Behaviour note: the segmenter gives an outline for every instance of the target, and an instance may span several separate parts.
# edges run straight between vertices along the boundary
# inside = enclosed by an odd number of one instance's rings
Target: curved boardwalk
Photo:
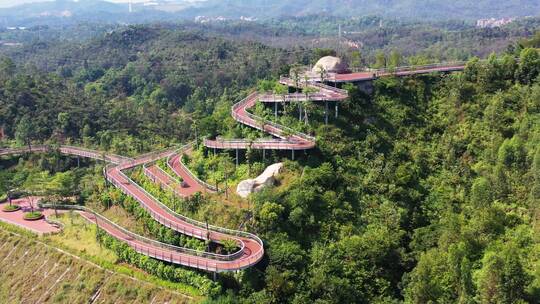
[[[64,154],[108,161],[112,163],[105,168],[104,172],[108,181],[139,202],[144,209],[157,221],[169,228],[189,236],[204,240],[211,240],[217,242],[229,239],[235,240],[240,250],[230,255],[220,255],[196,251],[164,244],[138,236],[125,230],[97,214],[87,211],[80,211],[84,217],[96,223],[109,234],[117,239],[126,243],[140,253],[165,261],[190,267],[216,272],[240,270],[255,265],[264,255],[263,243],[257,236],[244,232],[231,230],[213,226],[190,219],[174,212],[164,205],[125,175],[122,171],[146,164],[156,160],[174,155],[174,150],[169,150],[147,154],[134,159],[114,155],[104,154],[100,152],[71,146],[60,146],[59,151]],[[20,154],[28,152],[44,152],[51,151],[52,147],[44,146],[14,149],[0,149],[0,156],[5,155]]]
[[[165,244],[136,235],[116,225],[96,213],[86,210],[80,210],[82,216],[97,224],[110,235],[134,248],[138,252],[162,260],[199,269],[216,272],[240,270],[254,265],[260,261],[264,254],[263,242],[256,236],[249,233],[210,226],[175,213],[130,179],[121,171],[144,165],[145,173],[162,186],[167,187],[181,196],[186,197],[205,189],[217,190],[196,178],[180,161],[181,154],[174,150],[168,150],[147,154],[134,159],[71,146],[61,146],[57,149],[64,154],[106,161],[112,164],[105,168],[104,173],[107,180],[133,198],[157,221],[163,225],[181,233],[203,240],[210,240],[218,242],[228,239],[236,240],[240,250],[230,255],[221,255],[191,250]],[[210,148],[221,149],[235,149],[304,150],[315,148],[315,138],[263,119],[248,112],[258,101],[275,103],[311,100],[320,101],[340,101],[347,98],[346,91],[313,82],[297,84],[302,87],[310,86],[317,89],[317,93],[302,97],[298,94],[276,95],[254,93],[232,106],[231,115],[236,121],[267,133],[275,137],[271,139],[263,139],[251,141],[242,139],[227,140],[221,139],[205,140],[204,145]],[[389,75],[401,76],[437,72],[449,72],[463,70],[465,65],[456,63],[412,68],[402,68],[391,71],[380,71],[333,75],[335,82],[357,82],[366,81]],[[42,145],[15,149],[0,149],[0,156],[36,152],[51,152],[51,147]],[[168,165],[186,183],[181,187],[177,180],[155,165],[155,161],[166,157]],[[294,82],[287,78],[281,78],[279,82],[294,87]]]
[[[306,150],[314,148],[316,144],[314,137],[295,131],[289,128],[269,121],[248,112],[250,108],[254,107],[258,101],[265,103],[276,103],[314,101],[325,102],[332,101],[339,102],[349,97],[347,91],[320,83],[321,77],[312,77],[307,81],[295,81],[286,77],[280,77],[280,83],[292,87],[311,87],[317,92],[306,94],[298,93],[279,95],[253,93],[233,106],[231,112],[232,117],[238,122],[267,133],[278,139],[271,139],[248,140],[242,139],[224,139],[218,138],[204,141],[205,147],[216,149],[244,149],[293,150]],[[465,62],[455,62],[413,67],[402,67],[390,70],[383,69],[366,72],[343,74],[328,74],[326,80],[330,82],[339,83],[371,81],[384,76],[393,76],[402,77],[420,74],[462,71],[465,67]]]

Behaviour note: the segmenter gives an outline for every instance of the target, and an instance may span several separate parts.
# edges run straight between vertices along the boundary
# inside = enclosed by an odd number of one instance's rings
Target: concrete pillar
[[[239,163],[239,151],[237,147],[236,152],[236,167],[238,167]]]
[[[292,150],[291,149],[292,153],[292,160],[294,160],[295,154],[294,152],[296,151]]]
[[[263,153],[263,162],[265,162],[265,151],[264,147],[262,151]]]
[[[79,169],[80,165],[80,159],[77,155],[77,166]]]
[[[328,114],[329,110],[328,107],[328,103],[325,99],[324,103],[325,101],[325,124],[328,124]]]
[[[274,110],[275,118],[277,118],[278,114],[278,104],[276,101],[274,104]]]
[[[335,107],[335,117],[337,120],[338,116],[338,102],[336,102]]]

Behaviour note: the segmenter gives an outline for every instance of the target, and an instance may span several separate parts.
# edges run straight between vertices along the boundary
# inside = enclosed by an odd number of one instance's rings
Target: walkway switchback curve
[[[12,149],[0,149],[0,156],[37,152],[42,153],[57,150],[63,154],[89,158],[106,161],[112,163],[104,168],[104,174],[107,180],[126,194],[134,198],[151,216],[155,220],[167,227],[183,234],[203,240],[209,240],[219,243],[228,239],[234,240],[240,249],[236,252],[229,255],[222,255],[173,246],[148,239],[130,232],[115,224],[95,212],[90,212],[83,207],[69,206],[69,208],[79,208],[81,215],[97,224],[110,235],[119,240],[126,243],[139,253],[161,260],[190,267],[213,272],[234,271],[244,269],[255,265],[262,259],[264,252],[263,242],[257,236],[247,232],[232,230],[203,223],[178,214],[173,211],[150,194],[124,174],[123,171],[174,155],[177,149],[164,150],[143,155],[134,159],[71,146],[61,146],[56,148],[43,145],[31,147]]]
[[[276,138],[251,140],[241,139],[225,139],[218,137],[214,139],[204,139],[204,145],[209,148],[218,149],[236,149],[283,150],[292,150],[294,155],[294,151],[311,149],[315,147],[316,141],[314,137],[291,129],[285,126],[274,123],[248,112],[249,109],[255,106],[257,102],[270,103],[280,103],[312,101],[326,102],[331,101],[337,102],[345,100],[348,96],[347,91],[324,84],[323,82],[339,83],[371,81],[384,76],[391,76],[402,77],[421,74],[463,71],[466,65],[464,61],[446,63],[388,69],[373,70],[346,74],[327,73],[323,80],[320,75],[306,73],[295,80],[285,77],[281,77],[279,82],[290,87],[304,88],[309,87],[314,88],[317,92],[308,94],[298,93],[280,95],[268,93],[263,94],[253,93],[233,106],[231,112],[232,117],[238,122],[269,134]],[[337,104],[336,106],[336,117],[337,115]],[[275,111],[277,117],[277,107]]]
[[[282,95],[253,93],[233,106],[231,110],[232,117],[238,122],[269,134],[277,138],[259,139],[255,140],[237,139],[226,139],[218,138],[211,140],[205,138],[204,145],[209,148],[220,149],[242,149],[277,150],[308,150],[314,148],[316,144],[315,137],[296,131],[288,127],[275,123],[253,114],[247,110],[255,106],[258,101],[275,103],[286,102],[298,102],[307,100],[316,101],[341,101],[349,97],[346,91],[316,83],[309,83],[304,85],[316,88],[318,92],[311,94],[288,94]],[[287,78],[281,77],[280,82],[293,87],[293,81]]]

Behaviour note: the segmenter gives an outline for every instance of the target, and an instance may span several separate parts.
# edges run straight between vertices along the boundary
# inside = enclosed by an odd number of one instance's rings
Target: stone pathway
[[[24,213],[31,211],[30,198],[21,198],[12,200],[12,204],[21,206],[21,210],[14,212],[4,212],[2,209],[9,203],[5,202],[0,204],[0,221],[21,227],[41,235],[44,234],[55,233],[60,232],[60,229],[46,222],[44,218],[34,221],[27,221],[23,219]],[[48,216],[54,213],[54,210],[44,209],[35,208],[35,210],[42,212],[43,216]],[[34,201],[33,205],[36,206],[39,199],[34,197]]]

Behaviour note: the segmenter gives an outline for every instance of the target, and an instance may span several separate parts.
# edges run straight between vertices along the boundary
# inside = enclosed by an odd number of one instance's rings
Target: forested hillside
[[[69,44],[60,48],[53,45],[36,50],[39,45],[26,49],[14,56],[2,58],[0,122],[5,135],[13,139],[18,134],[16,129],[23,128],[31,133],[22,136],[31,139],[55,138],[59,140],[70,138],[108,150],[115,146],[118,153],[129,153],[140,152],[156,144],[168,145],[170,141],[184,140],[191,136],[190,126],[195,119],[210,114],[221,95],[228,96],[229,103],[241,95],[241,90],[256,85],[257,79],[279,75],[291,63],[302,57],[291,56],[282,50],[272,49],[258,43],[237,43],[189,32],[171,31],[159,28],[141,26],[128,28],[110,33],[104,37],[86,42],[82,48]],[[40,70],[53,71],[57,73],[44,73]]]
[[[220,275],[217,284],[195,271],[177,270],[195,286],[212,286],[207,303],[540,303],[540,57],[537,38],[508,48],[504,54],[490,56],[486,61],[470,59],[464,72],[400,78],[386,77],[374,82],[374,93],[369,95],[352,85],[346,86],[351,98],[340,105],[340,117],[324,124],[322,105],[308,105],[310,120],[298,121],[295,105],[278,120],[288,126],[317,136],[317,147],[293,161],[274,153],[274,159],[286,161],[278,186],[258,193],[245,202],[246,207],[226,206],[222,196],[176,201],[161,188],[148,186],[138,172],[133,173],[149,191],[166,199],[187,215],[237,228],[248,218],[247,228],[264,239],[266,256],[257,266],[237,273]],[[149,26],[134,26],[113,32],[80,45],[72,44],[59,48],[51,46],[14,53],[0,60],[0,116],[2,145],[25,145],[29,143],[74,143],[131,156],[191,139],[219,135],[257,139],[261,133],[238,125],[230,116],[230,106],[254,88],[273,88],[279,75],[288,72],[291,63],[312,63],[324,50],[283,50],[252,42],[230,41],[195,32],[172,30]],[[70,164],[51,157],[26,157],[18,163],[15,159],[1,160],[0,197],[10,188],[28,185],[37,173],[77,172],[72,184],[82,184],[75,192],[84,203],[98,205],[107,211],[125,209],[126,218],[142,222],[135,228],[167,241],[173,238],[165,229],[150,225],[133,200],[126,199],[118,190],[106,190],[99,166],[72,170]],[[112,241],[106,240],[125,260],[171,279],[173,269],[146,258],[140,259]],[[202,173],[222,177],[229,174],[219,161],[229,155],[210,156],[201,145],[195,155]],[[254,176],[266,164],[259,153],[247,152],[238,177]],[[261,106],[253,110],[272,118],[272,111]]]

